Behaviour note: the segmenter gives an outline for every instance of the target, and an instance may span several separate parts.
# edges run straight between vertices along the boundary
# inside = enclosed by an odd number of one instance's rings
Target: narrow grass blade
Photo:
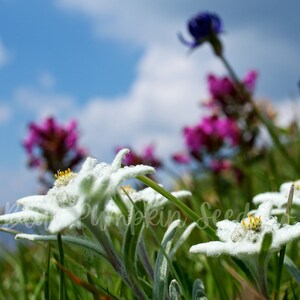
[[[98,289],[93,285],[88,282],[81,279],[77,276],[71,272],[54,259],[52,259],[55,264],[74,282],[76,284],[87,290],[101,299],[101,296],[106,296],[107,294]],[[117,297],[113,296],[113,299],[118,299]],[[112,296],[111,294],[108,296]]]
[[[287,256],[285,256],[284,261],[284,265],[290,274],[296,281],[300,286],[300,271],[293,261]]]

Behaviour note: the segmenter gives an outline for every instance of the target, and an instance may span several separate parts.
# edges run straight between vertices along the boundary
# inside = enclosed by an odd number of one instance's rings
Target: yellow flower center
[[[262,224],[262,221],[260,216],[256,216],[252,215],[249,213],[247,218],[246,218],[241,221],[241,225],[246,229],[249,230],[258,231],[260,228]]]
[[[67,185],[70,181],[71,179],[75,178],[77,174],[72,172],[69,167],[68,169],[64,171],[60,171],[60,170],[55,174],[54,175],[56,179],[55,184],[57,186],[63,186]]]

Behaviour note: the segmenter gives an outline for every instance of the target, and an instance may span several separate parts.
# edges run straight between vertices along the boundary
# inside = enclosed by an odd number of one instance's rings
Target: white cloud
[[[177,28],[178,24],[183,24],[184,20],[182,17],[184,11],[194,11],[193,8],[198,9],[196,4],[190,1],[188,6],[183,1],[169,0],[160,1],[156,0],[148,1],[133,0],[125,2],[121,2],[117,0],[104,1],[92,0],[56,0],[58,6],[68,11],[77,12],[86,16],[92,21],[94,31],[98,34],[114,39],[126,41],[127,46],[129,40],[142,46],[150,44],[154,42],[163,42],[166,40],[169,44],[171,40],[176,41],[176,31],[173,30]]]
[[[177,51],[156,45],[149,48],[139,63],[136,79],[127,95],[114,99],[93,98],[88,101],[86,106],[81,108],[78,115],[83,131],[84,142],[89,145],[93,153],[100,157],[107,157],[112,151],[113,146],[120,145],[132,145],[139,148],[152,142],[157,144],[157,150],[164,156],[169,155],[182,147],[181,130],[183,126],[195,123],[203,112],[199,104],[200,98],[207,96],[206,82],[203,76],[208,68],[217,70],[221,67],[208,57],[201,65],[195,55],[188,58],[184,54]],[[199,64],[201,68],[199,73]]]
[[[8,105],[4,104],[0,104],[0,124],[6,123],[10,120],[12,116],[12,112],[11,108]]]
[[[259,94],[281,97],[295,89],[295,82],[299,79],[298,61],[298,50],[299,46],[291,34],[296,32],[295,26],[280,23],[276,17],[280,15],[290,17],[292,22],[298,22],[298,17],[293,11],[287,14],[287,10],[282,11],[280,4],[272,14],[264,15],[257,15],[256,10],[268,11],[271,1],[265,1],[263,5],[259,0],[245,4],[235,1],[229,5],[220,0],[213,3],[198,3],[194,1],[168,0],[155,0],[147,2],[138,0],[123,2],[116,0],[105,1],[91,0],[56,0],[57,5],[64,10],[74,12],[85,16],[90,20],[93,30],[102,36],[119,41],[125,41],[127,48],[132,42],[146,49],[158,43],[167,47],[180,48],[176,34],[179,30],[187,35],[185,25],[187,19],[197,11],[206,9],[223,12],[225,33],[221,36],[224,41],[226,54],[241,75],[249,69],[255,68],[262,72],[258,87]],[[297,1],[292,1],[290,8],[296,7]],[[236,18],[237,12],[241,16]],[[228,24],[233,24],[230,29]]]
[[[46,89],[51,89],[55,86],[56,80],[54,76],[50,73],[47,71],[43,71],[39,76],[39,82],[41,86],[42,87]]]
[[[288,126],[292,121],[296,121],[300,126],[299,114],[300,116],[300,105],[299,101],[290,99],[282,99],[282,100],[275,103],[275,110],[277,111],[277,115],[276,120],[277,125],[284,127]]]
[[[61,93],[57,93],[50,90],[45,90],[35,87],[30,87],[26,86],[16,88],[13,95],[13,100],[16,104],[23,112],[32,113],[38,118],[40,118],[51,115],[71,115],[74,107],[74,99],[72,96]]]
[[[1,40],[0,38],[0,67],[7,63],[9,61],[10,57],[10,56],[2,41]]]
[[[37,194],[38,191],[37,174],[32,172],[32,170],[27,169],[24,167],[19,167],[15,169],[9,168],[5,168],[1,167],[0,178],[1,186],[6,188],[1,188],[0,207],[5,207],[9,210],[10,205],[20,198],[28,195]]]

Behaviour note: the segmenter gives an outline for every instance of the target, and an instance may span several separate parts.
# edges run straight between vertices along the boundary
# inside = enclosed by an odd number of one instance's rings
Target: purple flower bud
[[[190,160],[191,162],[190,156],[184,153],[176,153],[172,155],[172,158],[176,163],[181,164],[186,164],[190,163]]]
[[[258,73],[254,70],[250,70],[246,75],[243,81],[244,85],[247,89],[248,91],[252,93],[254,90],[256,82],[258,75]]]
[[[213,47],[216,54],[220,54],[222,46],[220,42],[217,38],[218,34],[222,33],[222,23],[219,17],[215,14],[207,12],[203,12],[197,14],[188,21],[188,30],[191,35],[194,39],[192,41],[188,41],[179,33],[179,38],[182,43],[190,47],[190,48],[194,48],[200,45],[206,41],[210,42]]]

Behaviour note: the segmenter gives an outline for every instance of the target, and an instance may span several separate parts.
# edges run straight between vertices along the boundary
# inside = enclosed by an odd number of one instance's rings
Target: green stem
[[[50,298],[50,279],[49,281],[50,273],[50,264],[51,246],[51,242],[48,242],[47,251],[47,259],[46,264],[45,277],[45,281],[44,296],[45,300],[49,300]]]
[[[267,276],[266,271],[268,263],[268,258],[265,258],[265,259],[262,265],[258,260],[258,257],[254,256],[254,257],[249,256],[249,257],[243,259],[243,260],[254,279],[259,292],[263,295],[265,299],[270,299],[267,286]]]
[[[273,298],[274,300],[278,300],[279,299],[279,295],[281,279],[283,265],[285,254],[286,246],[282,246],[284,247],[280,250],[280,252],[278,260],[278,269],[276,281],[276,285],[274,293],[274,297]]]
[[[97,226],[94,226],[89,218],[85,218],[84,223],[86,226],[98,241],[103,248],[103,249],[106,254],[108,260],[117,272],[123,279],[124,281],[128,283],[128,277],[126,273],[125,268],[117,254],[114,249],[111,241],[103,230],[98,230]]]
[[[219,55],[219,57],[228,71],[229,74],[234,83],[235,87],[239,92],[246,97],[247,97],[247,101],[250,103],[253,108],[253,111],[260,122],[265,126],[269,133],[275,145],[282,155],[286,160],[297,176],[298,176],[299,172],[299,168],[295,162],[290,156],[286,149],[282,144],[278,136],[278,134],[275,127],[259,110],[249,94],[245,92],[244,88],[235,72],[227,60],[223,55]]]
[[[96,253],[107,260],[106,256],[101,248],[99,248],[99,244],[96,244],[88,240],[85,240],[81,239],[71,236],[61,236],[62,241],[65,243],[70,243],[83,247],[92,251]],[[57,236],[55,235],[43,235],[23,234],[17,234],[15,239],[23,239],[33,241],[41,241],[45,242],[46,241],[48,242],[53,241],[57,241]]]
[[[216,239],[216,235],[215,232],[212,227],[203,220],[192,210],[181,201],[179,200],[174,196],[163,188],[158,184],[149,178],[143,175],[137,176],[138,181],[139,180],[159,193],[169,200],[179,208],[191,219],[207,233],[212,239]]]
[[[65,286],[64,273],[63,269],[60,269],[60,290],[59,299],[62,300],[66,298],[65,290]],[[64,253],[62,240],[61,235],[62,234],[58,233],[57,238],[59,251],[60,259],[60,263],[63,267],[64,265]]]
[[[154,278],[154,272],[148,255],[145,244],[143,237],[141,237],[141,240],[139,244],[139,248],[138,251],[141,261],[143,264],[148,274],[152,281]]]
[[[274,294],[274,300],[278,300],[280,289],[282,272],[285,254],[286,246],[284,245],[280,251],[279,257],[278,260],[278,269],[277,273],[276,284]],[[282,219],[282,224],[288,224],[289,222],[289,218],[291,210],[294,192],[294,186],[293,183],[290,189],[288,200],[286,211],[286,212]]]
[[[134,291],[135,295],[143,295],[144,293],[142,289],[132,280],[129,277],[127,273],[124,265],[115,251],[111,240],[109,235],[108,235],[106,231],[100,229],[96,226],[92,224],[91,219],[87,218],[83,221],[86,226],[98,241],[103,248],[103,249],[106,254],[108,260],[111,264],[115,270],[121,277],[124,282]],[[143,299],[142,297],[139,299]]]
[[[238,77],[233,69],[227,60],[223,55],[219,55],[218,57],[220,58],[227,70],[231,78],[234,82],[236,84],[240,84],[240,82],[238,78]]]

